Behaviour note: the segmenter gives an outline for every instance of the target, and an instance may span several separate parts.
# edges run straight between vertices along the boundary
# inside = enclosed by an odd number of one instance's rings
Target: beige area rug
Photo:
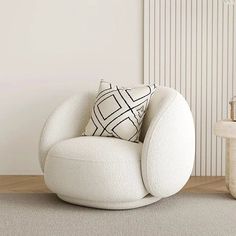
[[[148,206],[131,210],[113,211],[92,209],[69,204],[60,200],[53,194],[16,194],[0,194],[0,236],[15,236],[19,235],[26,236],[49,235],[47,236],[60,235],[64,235],[68,236],[72,235],[91,236],[95,235],[108,236],[143,236],[148,235],[153,236],[157,235],[164,236],[189,236],[193,235],[200,236],[212,236],[216,235],[223,236],[236,236],[236,200],[232,199],[229,194],[211,194],[181,193]]]

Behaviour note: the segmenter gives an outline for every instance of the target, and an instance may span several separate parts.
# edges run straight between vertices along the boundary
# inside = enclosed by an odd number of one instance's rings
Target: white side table
[[[234,122],[230,120],[221,120],[223,121],[218,121],[215,125],[215,133],[216,135],[226,139],[226,168],[225,179],[226,185],[231,194],[235,199],[236,197],[236,122]]]

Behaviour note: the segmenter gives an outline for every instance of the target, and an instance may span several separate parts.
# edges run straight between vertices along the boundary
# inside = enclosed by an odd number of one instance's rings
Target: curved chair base
[[[57,196],[61,199],[67,202],[78,205],[95,208],[104,209],[116,210],[129,209],[136,208],[151,204],[161,199],[162,198],[153,197],[152,195],[148,195],[140,200],[128,202],[104,202],[84,200],[76,198],[66,196],[58,194]]]

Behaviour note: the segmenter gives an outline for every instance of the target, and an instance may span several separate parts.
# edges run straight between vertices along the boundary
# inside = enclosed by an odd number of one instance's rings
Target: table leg
[[[227,189],[229,190],[229,167],[230,151],[230,139],[226,139],[226,154],[225,159],[226,157],[225,162],[225,181]]]
[[[228,176],[229,190],[231,194],[235,199],[236,197],[236,139],[230,139],[229,142],[228,150],[228,154],[226,158],[229,158],[228,161],[227,160],[229,167],[228,165],[229,174]]]

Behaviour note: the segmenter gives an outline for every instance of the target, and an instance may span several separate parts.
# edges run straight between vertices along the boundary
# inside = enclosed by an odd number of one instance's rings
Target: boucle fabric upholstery
[[[195,146],[193,118],[188,105],[184,98],[174,89],[159,87],[158,92],[153,95],[143,122],[141,137],[143,143],[135,143],[108,137],[79,137],[89,119],[89,111],[92,107],[93,99],[85,99],[85,94],[80,94],[69,99],[55,110],[46,123],[42,133],[40,144],[40,163],[45,175],[45,180],[48,187],[66,201],[87,206],[112,209],[125,209],[149,204],[162,198],[174,194],[182,188],[190,176],[193,167]],[[115,190],[114,186],[118,186]]]
[[[166,197],[172,195],[180,190],[186,183],[191,173],[194,161],[195,145],[195,140],[194,125],[192,115],[188,105],[184,98],[176,90],[165,88],[154,95],[147,114],[147,120],[143,121],[149,127],[145,136],[142,152],[142,173],[144,182],[148,192],[157,197]]]
[[[77,137],[81,135],[89,119],[90,114],[90,110],[94,101],[95,95],[87,94],[88,92],[75,95],[68,99],[64,102],[58,107],[53,112],[49,117],[46,122],[43,128],[41,135],[39,147],[39,159],[42,171],[44,169],[45,159],[49,150],[57,143],[60,141],[75,137]]]

